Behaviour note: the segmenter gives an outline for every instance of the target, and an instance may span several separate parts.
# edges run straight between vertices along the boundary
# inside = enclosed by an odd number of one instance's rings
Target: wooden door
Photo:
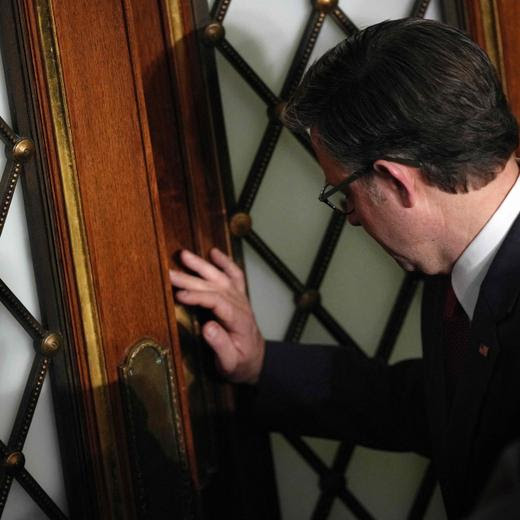
[[[0,33],[15,129],[2,129],[15,145],[28,135],[34,144],[27,154],[23,181],[45,330],[56,331],[55,350],[37,354],[51,369],[71,518],[273,518],[277,517],[267,442],[238,421],[233,391],[215,375],[211,357],[198,334],[200,317],[175,304],[167,269],[175,265],[175,254],[184,247],[205,256],[213,245],[232,251],[226,223],[226,165],[217,155],[205,73],[199,64],[201,51],[196,36],[193,7],[190,2],[133,0],[0,0]],[[62,518],[49,499],[32,495],[51,518]],[[2,473],[2,490],[8,494],[11,480],[22,473]],[[1,452],[6,461],[15,452],[8,446]]]

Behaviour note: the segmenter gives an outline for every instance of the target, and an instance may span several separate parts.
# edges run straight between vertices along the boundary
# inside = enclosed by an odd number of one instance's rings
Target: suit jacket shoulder
[[[520,218],[517,218],[497,253],[483,282],[472,321],[470,343],[465,362],[465,370],[458,383],[452,407],[448,409],[445,392],[443,356],[441,345],[441,285],[438,278],[430,279],[426,285],[423,306],[423,341],[426,381],[426,394],[434,459],[448,512],[457,517],[468,513],[480,493],[501,450],[520,434],[520,307],[519,303],[520,285]]]

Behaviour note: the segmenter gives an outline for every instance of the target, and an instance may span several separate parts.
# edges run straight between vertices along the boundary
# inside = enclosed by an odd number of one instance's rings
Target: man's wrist
[[[257,356],[253,364],[253,368],[251,376],[244,382],[250,385],[255,385],[258,383],[263,368],[265,357],[266,344],[263,336],[260,341],[260,344],[257,350],[258,352]]]

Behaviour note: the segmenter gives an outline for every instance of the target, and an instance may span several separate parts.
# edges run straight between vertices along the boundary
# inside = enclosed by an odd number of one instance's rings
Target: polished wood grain
[[[520,118],[520,71],[518,65],[518,58],[520,54],[520,33],[517,28],[520,22],[520,2],[513,0],[496,0],[496,7],[497,17],[499,21],[499,30],[501,38],[503,67],[507,86],[508,99],[517,118]]]
[[[471,35],[480,46],[487,51],[492,59],[501,79],[512,109],[518,119],[520,116],[520,72],[517,65],[517,58],[520,52],[520,34],[517,29],[520,21],[520,3],[516,0],[465,0],[464,6],[466,11],[468,30]]]
[[[70,515],[75,518],[94,518],[99,516],[96,488],[96,478],[86,434],[88,422],[86,418],[88,407],[87,400],[77,398],[75,390],[81,387],[75,354],[68,347],[72,341],[72,332],[67,308],[63,304],[61,293],[64,282],[64,273],[57,258],[61,258],[61,247],[57,240],[54,213],[49,209],[52,205],[49,189],[47,172],[52,159],[51,149],[46,147],[45,105],[36,93],[42,77],[38,54],[33,45],[34,31],[23,3],[15,0],[0,0],[0,42],[13,125],[19,134],[31,136],[37,142],[37,151],[33,159],[25,165],[22,181],[24,192],[24,200],[42,322],[47,329],[60,331],[64,338],[65,348],[53,359],[50,374],[63,470]]]
[[[40,285],[46,304],[53,303],[55,310],[49,314],[65,335],[67,345],[54,373],[56,401],[67,414],[59,419],[65,464],[73,482],[67,495],[89,506],[71,506],[75,518],[137,518],[134,481],[118,372],[132,346],[147,338],[171,352],[181,416],[181,445],[186,449],[198,511],[212,515],[218,510],[230,518],[243,518],[245,509],[264,511],[248,501],[244,477],[255,473],[243,450],[250,450],[257,459],[267,444],[258,443],[255,436],[238,437],[233,389],[217,378],[208,360],[209,351],[199,344],[204,358],[197,368],[208,407],[195,409],[185,376],[185,360],[179,336],[174,297],[168,278],[168,268],[176,265],[175,254],[184,247],[206,256],[213,245],[231,252],[225,201],[225,148],[217,146],[216,128],[223,128],[221,120],[216,122],[205,64],[197,36],[200,26],[201,3],[159,0],[77,0],[71,3],[54,0],[0,0],[16,13],[19,34],[12,34],[13,45],[23,45],[11,62],[25,71],[25,94],[15,96],[18,110],[30,100],[31,118],[20,118],[37,140],[39,155],[33,178],[40,183],[28,188],[36,208],[30,214],[40,273],[50,273]],[[207,416],[209,452],[193,437],[192,418],[201,412]],[[87,468],[80,472],[73,468],[74,449]],[[236,500],[228,504],[228,488],[232,488]],[[198,316],[193,316],[196,331]]]

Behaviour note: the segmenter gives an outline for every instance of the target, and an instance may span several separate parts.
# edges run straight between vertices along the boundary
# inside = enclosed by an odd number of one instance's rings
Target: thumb
[[[209,345],[214,351],[217,357],[218,366],[224,375],[231,375],[237,366],[238,354],[234,346],[228,333],[220,324],[212,320],[205,323],[202,329],[203,337]]]

